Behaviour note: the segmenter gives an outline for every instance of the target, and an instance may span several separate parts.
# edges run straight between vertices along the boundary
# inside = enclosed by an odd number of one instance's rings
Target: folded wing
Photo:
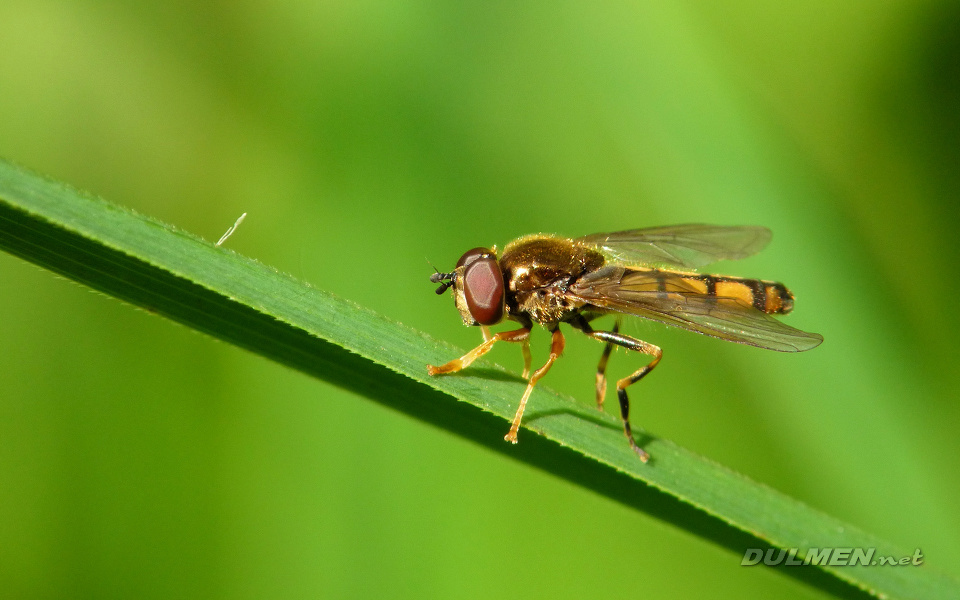
[[[822,335],[802,331],[785,324],[739,299],[710,296],[691,288],[684,291],[681,283],[671,282],[671,291],[651,291],[649,272],[635,271],[614,265],[599,270],[582,278],[570,286],[567,293],[603,311],[613,311],[642,317],[725,340],[783,352],[799,352],[814,348],[823,341]]]

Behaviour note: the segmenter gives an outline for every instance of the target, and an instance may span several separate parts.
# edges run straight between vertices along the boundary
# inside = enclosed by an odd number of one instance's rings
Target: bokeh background
[[[569,235],[682,222],[766,225],[775,236],[765,253],[718,271],[786,281],[799,299],[788,323],[824,334],[824,345],[802,356],[765,352],[643,322],[627,330],[665,348],[664,362],[636,393],[635,423],[925,557],[928,567],[960,575],[958,345],[960,149],[960,5],[952,1],[655,2],[244,2],[4,0],[0,5],[0,155],[215,241],[242,212],[250,213],[229,247],[466,349],[480,334],[462,326],[449,298],[434,296],[428,261],[448,269],[465,249],[540,231]],[[823,596],[767,569],[739,567],[740,556],[564,481],[3,255],[0,259],[0,589],[4,597],[425,597]],[[574,337],[546,383],[590,403],[599,343]],[[519,351],[494,349],[492,360],[519,370]],[[614,378],[636,367],[621,352],[610,365]],[[548,336],[540,334],[533,350],[542,361]]]

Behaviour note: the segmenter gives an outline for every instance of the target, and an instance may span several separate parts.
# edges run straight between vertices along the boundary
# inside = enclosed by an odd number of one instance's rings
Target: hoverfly
[[[616,383],[624,431],[631,447],[644,463],[650,456],[635,442],[630,425],[627,387],[645,377],[662,360],[661,348],[619,332],[621,315],[633,315],[730,341],[783,352],[802,352],[821,344],[823,337],[787,326],[771,316],[788,314],[794,307],[794,296],[782,283],[736,277],[700,274],[693,271],[717,260],[738,260],[755,254],[770,242],[771,232],[763,227],[690,224],[595,234],[573,239],[537,234],[523,237],[508,244],[499,256],[495,249],[473,248],[462,255],[452,272],[431,274],[431,282],[440,284],[437,295],[452,287],[455,304],[465,324],[481,326],[484,342],[466,354],[441,366],[427,365],[430,376],[460,371],[490,350],[497,341],[520,343],[524,361],[523,377],[529,381],[505,440],[515,444],[524,409],[535,384],[547,373],[564,348],[565,341],[559,327],[562,322],[605,344],[596,373],[596,402],[602,410],[606,389],[606,365],[614,344],[653,357],[650,362]],[[535,321],[553,333],[549,360],[531,375],[530,334]],[[619,316],[611,331],[593,330],[590,321],[609,312]],[[489,328],[505,319],[517,321],[521,328],[491,335]]]

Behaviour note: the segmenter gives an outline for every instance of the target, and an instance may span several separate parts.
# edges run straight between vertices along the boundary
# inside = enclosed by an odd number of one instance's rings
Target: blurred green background
[[[665,348],[664,362],[635,395],[634,423],[924,556],[929,567],[960,575],[960,465],[956,299],[960,290],[960,4],[927,0],[773,3],[759,1],[651,3],[241,2],[3,1],[0,5],[0,155],[215,241],[243,211],[250,214],[228,246],[466,349],[480,334],[463,327],[449,297],[435,297],[427,261],[448,269],[464,250],[540,231],[569,235],[682,222],[766,225],[775,237],[765,253],[718,271],[785,281],[798,296],[790,324],[824,334],[824,345],[800,356],[766,352],[648,323],[632,323],[627,330]],[[10,598],[95,597],[541,597],[823,595],[664,523],[366,401],[2,255],[0,267],[0,594]],[[570,336],[566,354],[545,383],[590,403],[599,343]],[[492,351],[491,360],[520,370],[520,352],[510,346]],[[613,378],[636,368],[636,359],[619,352],[610,364]],[[546,357],[546,335],[537,330],[535,358]]]

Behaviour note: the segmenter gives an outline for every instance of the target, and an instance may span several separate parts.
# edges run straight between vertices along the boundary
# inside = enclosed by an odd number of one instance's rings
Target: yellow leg
[[[518,342],[522,342],[527,346],[530,332],[530,328],[522,328],[520,329],[498,333],[460,358],[452,360],[442,366],[427,365],[428,374],[433,376],[441,374],[453,373],[464,369],[477,359],[487,353],[497,341]]]
[[[521,349],[524,361],[524,369],[522,375],[523,379],[528,379],[530,375],[531,366],[532,362],[532,358],[531,354],[528,340],[524,340],[521,345]]]
[[[522,397],[510,429],[504,439],[512,443],[517,443],[517,435],[524,411],[526,403],[537,381],[543,377],[549,370],[555,361],[563,351],[565,342],[562,334],[558,327],[553,333],[550,355],[545,365],[536,371],[530,379],[527,387]]]

